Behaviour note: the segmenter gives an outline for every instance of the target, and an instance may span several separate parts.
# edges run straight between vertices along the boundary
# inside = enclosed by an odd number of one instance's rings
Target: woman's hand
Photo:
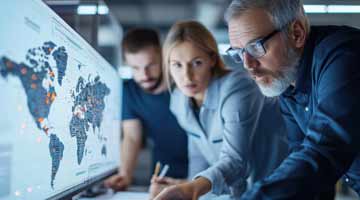
[[[161,177],[153,176],[153,177],[151,180],[151,185],[149,189],[150,196],[150,200],[154,199],[155,195],[156,196],[163,190],[167,187],[174,185],[187,182],[185,181],[187,180],[180,179],[176,179],[168,177]]]
[[[210,181],[205,178],[201,177],[191,182],[189,182],[180,184],[167,187],[157,196],[156,196],[154,200],[196,200],[202,195],[206,193],[211,190],[211,185]]]
[[[185,183],[186,184],[176,185],[170,186],[165,188],[158,196],[156,196],[154,200],[192,200],[193,192],[192,188],[190,187]],[[197,199],[196,197],[195,199]]]

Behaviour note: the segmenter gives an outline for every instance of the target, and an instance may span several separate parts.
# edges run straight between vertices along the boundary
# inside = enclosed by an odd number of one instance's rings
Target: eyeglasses
[[[269,40],[272,37],[279,32],[281,31],[277,29],[275,30],[263,38],[259,39],[256,40],[256,41],[249,43],[243,48],[234,48],[230,47],[226,52],[236,63],[241,63],[243,62],[243,58],[244,52],[248,53],[251,56],[256,59],[257,59],[265,55],[266,54],[266,50],[264,46],[265,42]]]

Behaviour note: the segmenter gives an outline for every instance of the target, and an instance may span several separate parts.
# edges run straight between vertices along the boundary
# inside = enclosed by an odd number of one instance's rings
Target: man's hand
[[[161,177],[153,176],[153,177],[151,180],[151,185],[149,189],[150,199],[152,200],[156,196],[163,190],[167,187],[174,185],[187,182],[185,181],[187,180],[180,179],[176,179],[168,177]]]
[[[121,174],[117,174],[112,176],[106,180],[105,179],[104,185],[107,187],[112,189],[116,191],[123,191],[127,189],[127,188],[131,183],[131,178],[127,176],[119,175]]]

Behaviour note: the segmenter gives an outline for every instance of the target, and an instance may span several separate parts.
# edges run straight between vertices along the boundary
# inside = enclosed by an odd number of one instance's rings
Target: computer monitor
[[[17,199],[35,200],[44,199],[60,199],[65,198],[91,184],[108,176],[116,171],[120,162],[120,116],[122,83],[115,69],[111,66],[83,39],[74,31],[58,16],[40,0],[9,0],[1,2],[0,11],[0,150],[0,200]]]

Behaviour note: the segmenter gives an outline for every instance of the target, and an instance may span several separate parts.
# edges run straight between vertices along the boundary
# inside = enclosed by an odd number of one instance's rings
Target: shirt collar
[[[213,77],[210,81],[207,89],[205,95],[203,106],[208,109],[212,109],[214,110],[218,107],[219,99],[219,92],[220,84],[219,77]]]
[[[314,31],[311,31],[305,44],[304,50],[298,66],[299,70],[298,69],[298,74],[296,79],[296,83],[295,87],[291,86],[286,90],[284,94],[285,96],[289,96],[293,95],[298,92],[304,93],[308,93],[311,89],[311,71],[313,60],[313,56],[314,50],[316,43],[316,39]]]

